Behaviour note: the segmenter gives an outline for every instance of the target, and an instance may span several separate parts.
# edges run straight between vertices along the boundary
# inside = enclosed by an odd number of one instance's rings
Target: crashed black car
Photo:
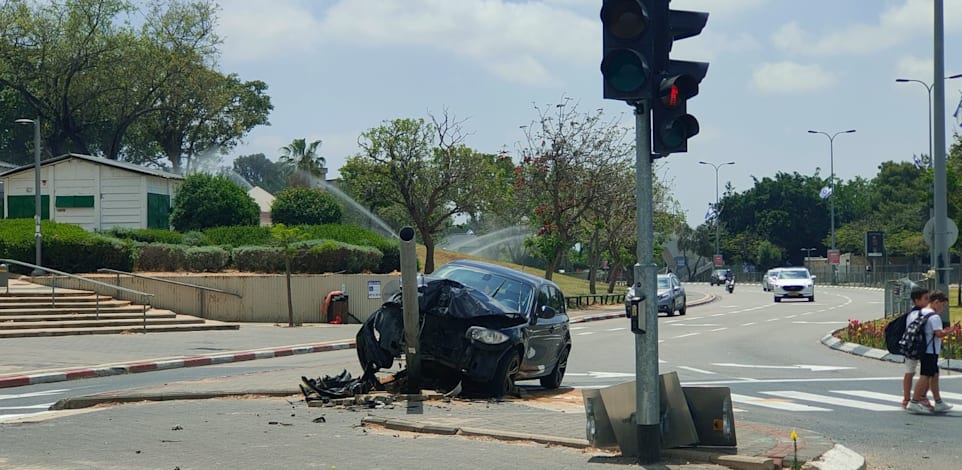
[[[420,319],[419,352],[424,378],[441,383],[461,381],[485,395],[499,397],[513,391],[515,380],[538,379],[544,388],[558,388],[562,382],[571,346],[568,317],[563,293],[553,282],[500,266],[474,261],[458,260],[439,267],[419,288],[419,311]],[[367,374],[374,368],[387,368],[403,349],[403,323],[400,294],[368,318],[357,337],[358,356]]]

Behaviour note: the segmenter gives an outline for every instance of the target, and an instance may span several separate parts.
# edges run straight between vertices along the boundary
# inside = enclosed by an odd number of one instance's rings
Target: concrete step
[[[4,323],[0,325],[4,330],[27,329],[50,329],[73,328],[99,328],[122,327],[143,327],[145,322],[143,318],[133,319],[65,320],[33,322],[29,321]],[[192,324],[204,324],[204,319],[188,316],[161,318],[148,316],[145,323],[149,326],[183,325]]]
[[[127,306],[106,307],[102,306],[98,307],[94,306],[67,308],[59,308],[43,307],[39,306],[34,308],[0,309],[0,320],[7,316],[18,316],[35,314],[38,315],[51,315],[62,314],[66,315],[84,313],[91,313],[95,314],[99,311],[101,313],[143,313],[144,308],[140,305],[125,305]]]
[[[58,293],[54,296],[47,294],[19,292],[19,293],[4,294],[0,293],[0,305],[12,302],[43,302],[50,303],[53,297],[58,303],[62,301],[94,301],[98,299],[102,302],[106,300],[112,300],[112,296],[102,295],[96,295],[92,293],[87,294],[67,293]]]
[[[71,314],[45,314],[23,315],[0,315],[0,330],[8,323],[23,322],[51,322],[55,321],[118,320],[143,320],[143,312],[139,311],[137,312],[123,313],[105,313],[101,312],[99,315],[91,313]],[[153,314],[148,310],[148,319],[159,318],[176,318],[176,313],[164,310],[155,310]]]
[[[23,309],[49,307],[60,308],[96,308],[98,305],[100,308],[128,306],[132,304],[130,301],[113,299],[96,301],[97,300],[85,301],[63,301],[59,298],[55,303],[51,303],[49,298],[43,301],[21,302],[8,302],[6,303],[0,302],[0,312],[15,309]]]
[[[198,331],[227,330],[238,330],[240,325],[207,320],[202,323],[182,324],[168,324],[154,325],[149,323],[145,329],[142,323],[137,326],[108,326],[86,327],[18,329],[8,330],[0,329],[0,338],[60,336],[102,334],[126,334]]]

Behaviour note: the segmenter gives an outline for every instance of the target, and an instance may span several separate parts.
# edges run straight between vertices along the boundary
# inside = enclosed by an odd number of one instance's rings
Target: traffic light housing
[[[657,74],[661,65],[655,56],[659,32],[667,24],[668,0],[604,0],[601,10],[601,17],[603,28],[603,57],[601,68],[604,84],[603,98],[634,102],[650,99],[655,88]]]
[[[687,113],[687,101],[698,94],[700,82],[706,77],[709,64],[704,62],[698,62],[671,60],[667,57],[674,41],[699,35],[707,23],[708,13],[676,10],[668,10],[667,15],[667,28],[660,29],[655,45],[656,51],[665,51],[664,61],[657,75],[657,84],[651,101],[652,119],[652,154],[663,156],[672,153],[687,152],[687,140],[700,132],[699,123],[695,117]]]
[[[658,90],[651,104],[652,114],[652,154],[663,155],[672,153],[687,152],[687,140],[699,133],[699,123],[695,117],[687,113],[687,100],[698,94],[699,84],[707,73],[708,64],[700,62],[669,61],[668,67],[661,75]]]

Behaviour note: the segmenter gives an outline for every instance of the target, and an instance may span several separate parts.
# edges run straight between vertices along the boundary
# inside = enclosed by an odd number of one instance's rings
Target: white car
[[[762,278],[762,285],[763,291],[772,291],[772,284],[775,279],[777,279],[777,272],[783,268],[773,268],[768,270]]]
[[[810,302],[814,302],[814,281],[815,277],[805,267],[794,267],[792,268],[783,268],[779,270],[775,279],[771,281],[771,289],[776,303],[786,298],[791,299],[805,298]]]

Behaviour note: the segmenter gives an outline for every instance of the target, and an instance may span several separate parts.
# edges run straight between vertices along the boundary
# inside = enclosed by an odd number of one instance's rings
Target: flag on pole
[[[822,188],[819,194],[822,199],[826,199],[832,195],[832,189],[827,186]]]
[[[953,115],[959,123],[960,127],[962,127],[962,118],[960,118],[960,115],[962,115],[962,95],[960,95],[960,100],[956,110],[955,111]]]
[[[913,155],[914,160],[914,164],[917,169],[921,169],[922,167],[922,161],[920,157],[916,155]]]
[[[708,210],[705,215],[705,219],[706,221],[711,219],[715,217],[716,214],[714,209],[710,204]]]

